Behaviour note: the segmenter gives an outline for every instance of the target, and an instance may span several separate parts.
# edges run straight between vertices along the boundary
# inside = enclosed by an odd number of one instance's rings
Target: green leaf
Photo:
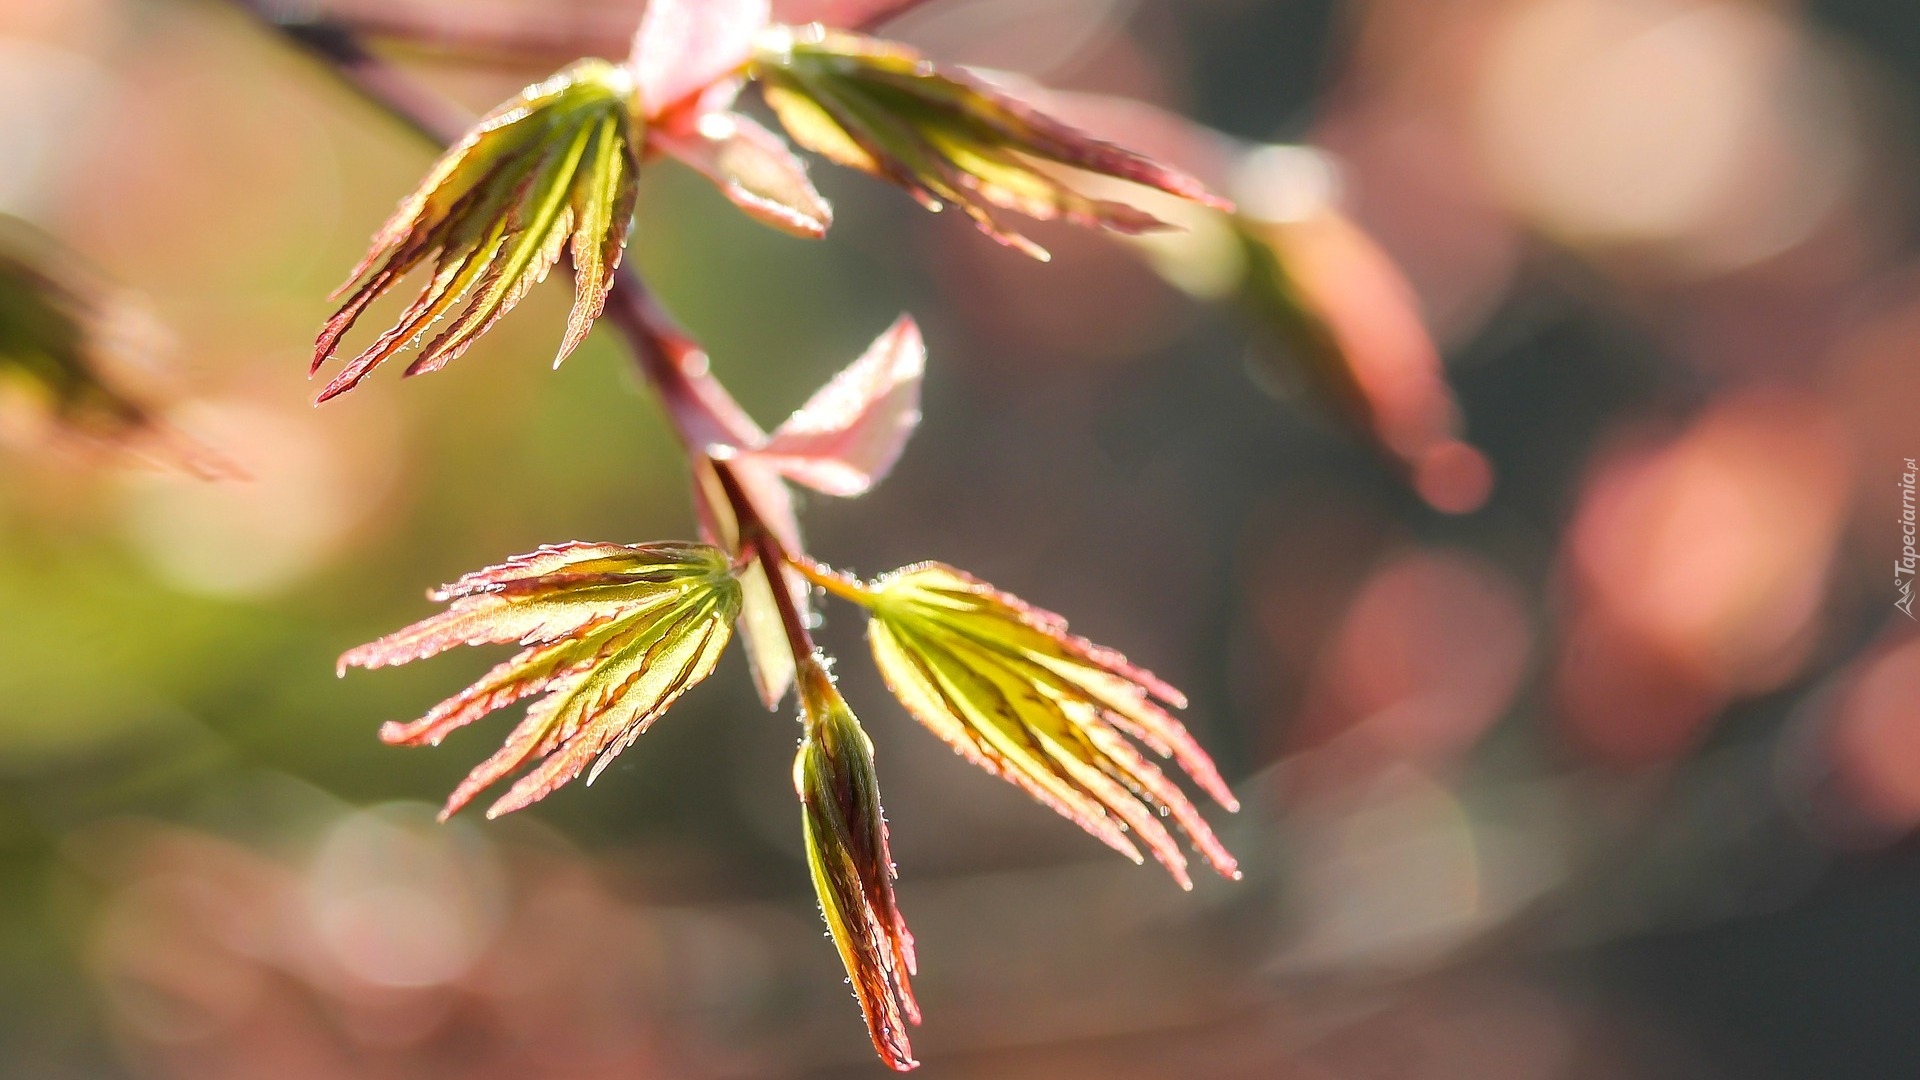
[[[572,543],[549,547],[472,574],[432,594],[447,610],[341,656],[340,667],[375,668],[409,663],[464,645],[519,643],[526,648],[412,723],[385,725],[381,737],[390,744],[436,745],[451,732],[516,702],[539,696],[500,751],[474,770],[450,797],[441,816],[450,816],[486,788],[528,765],[535,766],[487,811],[490,818],[525,807],[574,779],[592,764],[594,776],[635,740],[685,692],[708,676],[726,646],[742,597],[725,553],[704,544],[667,543],[632,546]]]
[[[1122,180],[1223,209],[1229,206],[1191,177],[1071,127],[962,72],[939,68],[905,46],[811,25],[768,37],[755,68],[769,104],[795,141],[837,163],[898,184],[931,210],[952,204],[994,239],[1045,260],[1046,251],[996,222],[993,210],[1010,210],[1038,220],[1058,220],[1125,233],[1138,233],[1170,227],[1152,215],[1127,204],[1085,196],[1070,183],[1066,171],[1077,170]]]
[[[395,324],[345,366],[318,395],[321,402],[350,390],[379,365],[420,339],[435,322],[451,315],[452,323],[423,347],[407,374],[436,370],[462,354],[548,274],[570,243],[577,270],[575,299],[556,364],[576,349],[602,310],[629,235],[637,189],[639,125],[632,77],[625,69],[596,59],[579,62],[500,106],[444,155],[373,240],[371,249],[337,294],[347,298],[317,338],[312,368],[318,372],[365,309],[414,269],[431,262],[435,273]]]
[[[845,591],[870,609],[869,639],[877,663],[891,690],[917,719],[974,764],[1010,782],[1138,863],[1142,843],[1183,887],[1191,887],[1186,860],[1161,819],[1168,816],[1220,875],[1238,877],[1237,865],[1183,791],[1136,747],[1175,761],[1200,786],[1230,811],[1238,806],[1210,760],[1187,730],[1161,706],[1184,707],[1180,693],[1115,652],[1069,634],[1064,620],[945,565],[929,563],[895,572],[867,586],[851,586]]]
[[[824,917],[865,1016],[876,1052],[889,1067],[901,1072],[916,1067],[906,1031],[906,1025],[922,1019],[908,979],[916,970],[914,944],[893,892],[894,872],[870,740],[816,657],[801,665],[798,676],[805,731],[794,765],[794,784],[803,806],[803,830],[811,874]]]
[[[758,221],[802,238],[817,239],[824,236],[832,221],[831,205],[813,186],[802,163],[779,137],[743,114],[715,111],[699,118],[689,131],[681,132],[656,127],[650,134],[650,142],[711,180],[728,200]]]

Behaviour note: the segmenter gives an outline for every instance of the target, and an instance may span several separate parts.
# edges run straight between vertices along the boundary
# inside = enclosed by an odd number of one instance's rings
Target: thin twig
[[[789,644],[797,663],[804,663],[817,652],[805,618],[800,612],[790,589],[785,587],[781,568],[790,565],[804,573],[803,562],[810,564],[812,560],[789,553],[773,529],[767,525],[728,461],[713,458],[712,465],[730,504],[736,514],[740,548],[756,550],[766,572]]]

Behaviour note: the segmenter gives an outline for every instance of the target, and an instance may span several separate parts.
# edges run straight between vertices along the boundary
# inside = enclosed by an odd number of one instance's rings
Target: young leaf
[[[779,137],[732,108],[760,35],[769,24],[768,0],[651,0],[646,9],[629,60],[648,122],[647,147],[668,154],[710,179],[730,201],[760,222],[810,240],[823,236],[831,222],[831,206],[813,187],[802,164]]]
[[[793,25],[817,22],[841,28],[856,29],[895,17],[923,4],[929,0],[774,0],[773,11],[776,22]]]
[[[906,1031],[907,1024],[921,1022],[908,977],[916,971],[913,942],[892,890],[895,874],[880,800],[872,743],[816,658],[801,666],[799,681],[805,731],[794,765],[794,784],[803,806],[803,829],[811,874],[822,911],[862,1009],[875,1049],[884,1063],[899,1072],[916,1068]]]
[[[993,209],[1012,210],[1038,220],[1058,220],[1125,233],[1139,233],[1167,227],[1159,218],[1124,203],[1090,197],[1070,186],[1056,165],[1122,180],[1223,209],[1228,206],[1192,178],[1060,122],[961,72],[941,69],[904,46],[813,25],[764,36],[755,69],[767,101],[795,141],[832,161],[898,184],[931,210],[953,204],[989,236],[1044,260],[1046,251],[995,221]]]
[[[1134,746],[1135,742],[1176,763],[1222,806],[1235,811],[1238,804],[1195,739],[1160,706],[1184,707],[1183,695],[1116,653],[1069,634],[1065,621],[948,566],[930,563],[898,571],[852,590],[870,609],[869,637],[875,658],[889,687],[915,717],[970,761],[1017,786],[1136,862],[1143,861],[1136,843],[1143,844],[1183,888],[1191,888],[1186,859],[1160,818],[1167,815],[1218,873],[1237,879],[1236,863],[1180,788]]]
[[[539,696],[498,753],[476,768],[449,798],[441,817],[452,815],[483,790],[525,766],[535,764],[487,812],[491,818],[533,804],[593,765],[595,775],[660,717],[680,695],[707,677],[725,646],[742,600],[725,552],[701,544],[663,543],[635,546],[573,543],[551,546],[470,575],[431,594],[447,610],[341,656],[339,669],[395,667],[461,646],[516,643],[524,649],[411,724],[389,723],[380,732],[385,742],[407,745],[437,744],[453,731],[518,701]]]
[[[920,386],[925,364],[925,346],[915,321],[903,315],[865,354],[831,380],[785,422],[754,456],[775,466],[788,479],[836,497],[859,497],[885,476],[898,459],[919,420]]]
[[[832,221],[831,205],[812,185],[804,165],[779,137],[748,116],[732,112],[709,112],[681,131],[675,127],[655,127],[649,134],[649,143],[709,178],[732,203],[756,220],[795,235],[813,240],[824,236]]]
[[[627,63],[638,87],[645,116],[657,118],[746,67],[753,55],[756,39],[769,23],[769,0],[650,0],[645,6]]]
[[[636,89],[626,69],[598,60],[585,60],[526,90],[491,113],[445,155],[375,237],[371,249],[338,292],[347,299],[317,338],[312,368],[316,373],[365,309],[415,268],[432,261],[435,273],[397,322],[344,368],[318,395],[321,402],[350,390],[377,366],[420,339],[443,316],[454,315],[452,323],[424,346],[406,374],[437,370],[461,354],[547,275],[570,241],[577,293],[556,365],[577,347],[600,313],[625,249],[637,191]]]

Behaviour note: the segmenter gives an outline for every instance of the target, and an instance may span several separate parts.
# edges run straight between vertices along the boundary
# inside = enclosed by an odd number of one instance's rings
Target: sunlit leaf
[[[854,497],[865,493],[894,466],[919,421],[920,386],[925,364],[925,347],[916,323],[904,315],[857,360],[837,375],[775,431],[768,443],[753,456],[771,463],[792,481],[837,497]]]
[[[638,86],[645,115],[655,118],[746,66],[753,54],[756,39],[769,22],[769,0],[649,0],[641,19],[628,63]]]
[[[600,313],[628,239],[637,187],[635,87],[625,68],[590,59],[577,63],[498,108],[445,154],[374,239],[371,249],[340,291],[346,301],[317,339],[312,368],[317,372],[366,308],[413,270],[430,262],[434,272],[421,293],[392,326],[347,365],[319,394],[322,402],[352,388],[380,364],[421,339],[440,318],[451,316],[453,321],[422,348],[407,374],[436,370],[465,351],[551,271],[570,242],[577,292],[556,364],[576,348]]]
[[[523,650],[413,723],[385,725],[381,738],[396,745],[436,744],[459,728],[521,700],[538,697],[500,751],[474,770],[449,798],[442,816],[451,815],[488,787],[526,766],[533,765],[488,811],[489,818],[525,807],[574,779],[592,764],[595,774],[643,733],[681,694],[706,678],[724,649],[742,600],[725,552],[704,544],[666,543],[635,546],[574,543],[548,547],[462,578],[430,595],[447,610],[341,656],[340,667],[376,668],[410,663],[463,645],[520,644]]]
[[[893,888],[894,871],[875,770],[872,743],[816,658],[801,666],[799,681],[805,731],[794,766],[794,784],[803,806],[803,828],[810,869],[820,906],[864,1014],[876,1052],[888,1066],[901,1072],[916,1067],[905,1026],[921,1022],[908,977],[916,971],[913,940],[897,905]]]
[[[652,144],[709,178],[729,200],[758,221],[810,240],[824,236],[832,221],[831,205],[813,186],[802,163],[779,137],[745,115],[730,112],[709,112],[684,131],[656,127],[649,136]]]
[[[890,688],[915,717],[967,759],[1016,785],[1138,863],[1143,844],[1183,887],[1191,887],[1185,856],[1160,818],[1169,816],[1198,852],[1223,876],[1238,877],[1237,865],[1185,794],[1134,743],[1175,762],[1204,790],[1230,811],[1238,804],[1192,735],[1161,706],[1184,707],[1184,696],[1117,653],[1069,634],[1065,621],[948,566],[924,563],[848,589],[870,609],[869,635],[875,658]]]
[[[1192,178],[1067,125],[962,72],[939,68],[904,46],[813,25],[765,36],[756,69],[768,102],[796,142],[836,162],[898,184],[931,210],[954,205],[992,238],[1044,259],[1045,250],[995,221],[993,210],[1011,210],[1038,220],[1059,220],[1131,234],[1167,227],[1158,218],[1123,202],[1090,197],[1072,186],[1057,165],[1123,180],[1210,205],[1227,206]]]

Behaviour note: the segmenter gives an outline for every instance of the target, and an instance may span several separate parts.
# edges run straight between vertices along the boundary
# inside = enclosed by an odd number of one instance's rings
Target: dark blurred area
[[[1920,626],[1897,609],[1903,475],[1920,455],[1920,9],[1908,0],[935,0],[888,30],[939,58],[1147,100],[1246,140],[1312,144],[1336,163],[1325,182],[1411,281],[1496,486],[1477,513],[1436,513],[1366,447],[1275,386],[1245,325],[1106,237],[1036,227],[1055,262],[1038,266],[860,176],[814,166],[839,215],[831,238],[811,245],[756,226],[672,163],[647,171],[631,258],[713,353],[714,368],[763,424],[782,417],[904,309],[925,326],[931,355],[922,429],[888,482],[858,502],[809,501],[803,519],[816,556],[865,573],[940,558],[1055,611],[1187,690],[1191,724],[1247,807],[1215,820],[1248,876],[1183,893],[965,764],[909,720],[867,665],[858,615],[834,609],[821,635],[877,745],[905,911],[921,943],[919,1054],[927,1077],[1509,1080],[1920,1076]],[[247,470],[238,484],[0,446],[0,1075],[37,1079],[836,1077],[879,1075],[810,893],[789,774],[794,721],[758,706],[738,653],[603,776],[505,821],[433,824],[430,807],[491,747],[492,728],[427,751],[382,747],[378,724],[413,717],[497,656],[334,678],[338,653],[427,612],[422,589],[548,541],[688,538],[695,528],[673,439],[605,330],[556,373],[547,368],[569,289],[550,281],[452,370],[405,384],[386,376],[317,411],[303,370],[335,286],[432,150],[235,12],[207,0],[0,0],[0,212],[26,219],[147,300],[179,404],[167,419]],[[381,50],[476,111],[579,53],[619,49],[631,4],[336,0],[323,8],[382,29]]]

